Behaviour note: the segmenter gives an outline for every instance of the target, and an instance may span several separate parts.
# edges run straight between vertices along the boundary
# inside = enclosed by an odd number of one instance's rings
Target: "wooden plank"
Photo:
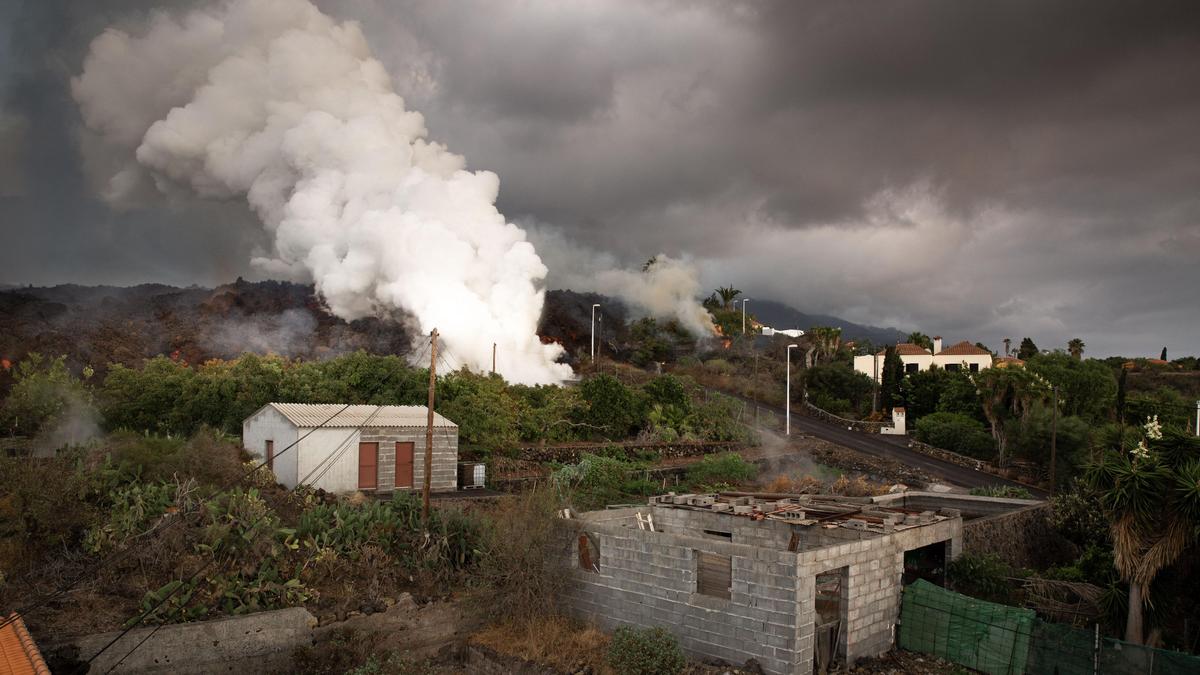
[[[730,599],[732,578],[731,561],[730,557],[721,555],[702,552],[697,552],[697,592],[704,595],[726,599]]]

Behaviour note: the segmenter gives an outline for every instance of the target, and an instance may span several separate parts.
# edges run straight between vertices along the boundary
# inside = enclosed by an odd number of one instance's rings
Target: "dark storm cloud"
[[[585,245],[635,262],[660,251],[697,257],[710,284],[733,283],[752,295],[796,302],[806,309],[990,342],[1028,334],[1049,345],[1079,334],[1098,352],[1200,351],[1193,289],[1200,286],[1200,133],[1200,5],[1187,2],[824,2],[681,3],[317,0],[334,17],[358,20],[410,106],[425,113],[432,137],[501,176],[500,207],[511,219],[546,223]],[[20,177],[20,186],[2,191],[5,228],[21,232],[21,244],[0,254],[9,281],[160,278],[214,281],[243,270],[259,231],[240,207],[147,208],[115,214],[91,197],[78,149],[78,116],[65,85],[94,35],[110,22],[155,2],[69,3],[70,11],[28,2],[4,39],[14,57],[0,67],[5,91],[0,133],[21,141],[0,152],[0,177]]]

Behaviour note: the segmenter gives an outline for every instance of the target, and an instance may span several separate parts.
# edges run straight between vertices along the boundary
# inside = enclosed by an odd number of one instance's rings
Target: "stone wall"
[[[540,446],[527,446],[518,449],[518,459],[543,463],[555,462],[564,463],[577,463],[584,453],[601,454],[617,449],[633,452],[650,451],[665,459],[700,456],[708,454],[736,451],[746,448],[747,444],[739,442],[677,442],[671,443],[656,442],[652,443],[583,443]]]
[[[1057,534],[1050,525],[1051,506],[1045,502],[1009,512],[977,519],[966,523],[963,528],[964,550],[974,555],[994,554],[1012,566],[1039,569],[1073,561],[1078,553],[1073,545]]]
[[[802,410],[809,416],[861,432],[879,434],[885,423],[877,421],[854,420],[841,417],[817,407],[805,399]],[[891,424],[890,420],[887,424]]]

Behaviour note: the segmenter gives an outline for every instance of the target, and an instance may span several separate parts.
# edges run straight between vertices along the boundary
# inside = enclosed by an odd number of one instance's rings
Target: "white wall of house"
[[[266,440],[273,441],[275,458],[273,462],[273,466],[277,481],[285,486],[294,487],[298,481],[297,472],[298,448],[292,447],[299,435],[298,430],[283,414],[268,405],[243,422],[243,445],[247,452],[259,462],[265,459]]]
[[[960,365],[961,370],[970,372],[972,365],[976,366],[975,370],[978,371],[991,367],[993,358],[990,354],[985,354],[981,355],[936,355],[932,357],[932,362],[944,369],[949,365]]]
[[[926,355],[901,355],[900,359],[905,366],[905,373],[910,372],[910,364],[915,365],[918,371],[924,371],[935,365],[944,369],[949,365],[959,365],[964,372],[971,372],[971,366],[976,365],[976,372],[991,367],[993,359],[990,354],[976,355]],[[881,382],[884,360],[884,356],[865,355],[854,357],[853,365],[855,370],[870,377],[875,377],[876,383]],[[878,361],[878,374],[875,370],[876,357]]]

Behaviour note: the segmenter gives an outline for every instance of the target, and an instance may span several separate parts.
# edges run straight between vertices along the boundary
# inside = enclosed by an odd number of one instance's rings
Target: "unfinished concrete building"
[[[741,664],[753,657],[769,674],[811,673],[836,661],[848,663],[887,651],[894,643],[902,584],[922,577],[943,584],[946,563],[960,552],[963,520],[953,508],[919,510],[873,503],[872,499],[807,496],[777,499],[750,496],[670,495],[652,498],[648,505],[580,514],[572,548],[574,582],[565,600],[575,614],[608,630],[624,624],[667,627],[690,656]]]

